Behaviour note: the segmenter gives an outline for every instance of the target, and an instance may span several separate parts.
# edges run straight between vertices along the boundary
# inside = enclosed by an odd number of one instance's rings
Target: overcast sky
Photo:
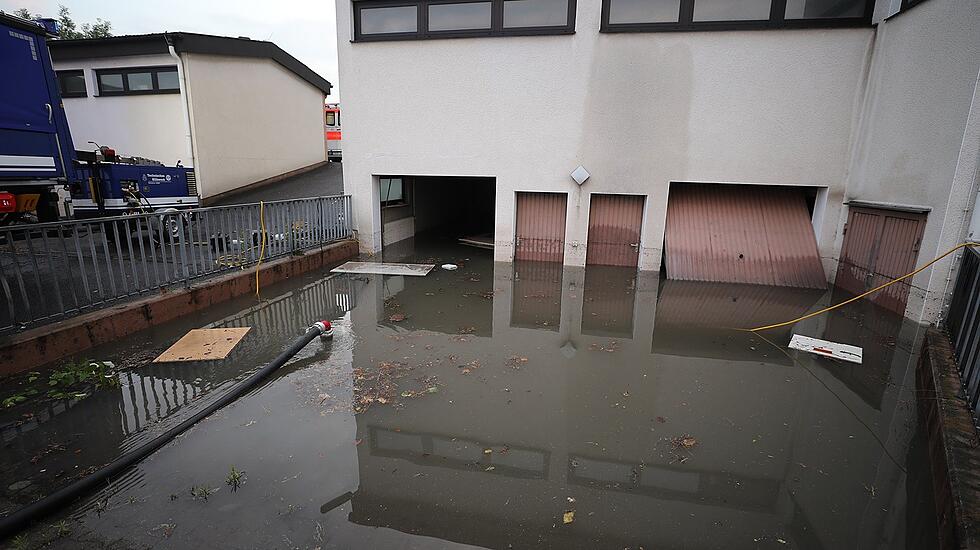
[[[77,25],[93,21],[98,17],[111,21],[113,35],[153,33],[167,31],[185,31],[272,41],[335,85],[331,100],[338,100],[339,96],[335,21],[336,17],[334,0],[280,0],[275,2],[251,0],[0,0],[0,10],[11,12],[21,7],[46,16],[57,16],[59,3],[68,6]]]

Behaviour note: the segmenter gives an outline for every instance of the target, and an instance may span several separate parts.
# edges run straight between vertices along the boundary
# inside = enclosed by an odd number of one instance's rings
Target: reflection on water
[[[273,314],[266,303],[222,320],[229,326],[253,325],[254,341],[226,363],[138,369],[117,396],[86,400],[39,426],[65,426],[97,416],[119,434],[93,444],[106,457],[125,446],[129,432],[171,422],[167,406],[195,406],[194,392],[212,391],[258,366],[326,308],[339,327],[333,342],[312,344],[274,380],[192,430],[73,513],[79,533],[92,540],[176,548],[202,546],[360,548],[928,548],[935,522],[917,450],[913,367],[921,329],[864,304],[800,323],[793,332],[864,346],[865,365],[851,366],[785,349],[791,330],[769,332],[767,340],[731,329],[792,318],[830,302],[830,293],[748,286],[674,282],[624,269],[565,268],[543,264],[493,264],[484,252],[456,248],[419,251],[405,260],[458,261],[464,265],[456,272],[436,270],[428,277],[340,276],[281,290],[293,309]],[[396,397],[423,380],[437,389],[423,397],[376,404],[357,416],[350,412],[356,373],[376,370],[382,362],[405,371],[391,381]],[[222,481],[232,465],[248,474],[246,486],[233,493]],[[205,502],[190,498],[189,487],[204,483],[220,489]],[[178,338],[183,329],[157,335],[161,346]],[[109,496],[108,511],[99,512],[94,503]],[[26,431],[12,440],[35,440]],[[74,414],[82,406],[93,407],[86,415]],[[13,452],[23,461],[27,448]]]

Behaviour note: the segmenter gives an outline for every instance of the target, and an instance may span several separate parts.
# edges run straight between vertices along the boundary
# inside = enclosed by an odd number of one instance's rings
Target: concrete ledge
[[[246,294],[254,293],[255,269],[251,268],[195,282],[188,287],[163,289],[160,293],[29,330],[0,340],[0,377],[30,370],[90,348],[122,338],[128,335],[175,319],[182,316]],[[307,251],[304,255],[277,259],[261,266],[260,273],[260,285],[270,285],[296,275],[327,267],[358,254],[357,241],[348,240]]]
[[[980,549],[980,443],[971,413],[962,395],[961,383],[956,363],[948,337],[937,329],[932,328],[927,331],[917,370],[920,418],[929,440],[930,457],[941,549]]]
[[[201,205],[205,207],[212,206],[224,200],[229,199],[241,194],[246,193],[300,174],[306,173],[326,165],[329,161],[325,160],[310,165],[287,172],[261,180],[227,191],[214,195],[202,198]]]

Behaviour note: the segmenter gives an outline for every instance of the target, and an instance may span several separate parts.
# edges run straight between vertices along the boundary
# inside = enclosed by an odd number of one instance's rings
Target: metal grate
[[[196,174],[194,170],[190,170],[186,172],[186,177],[188,192],[188,196],[197,196],[198,192],[196,178]]]
[[[0,228],[0,333],[58,320],[108,306],[124,298],[137,296],[195,279],[255,264],[260,259],[269,260],[351,237],[351,198],[346,195],[269,202],[263,205],[247,204],[77,221],[68,221]]]
[[[969,408],[973,411],[974,419],[980,419],[980,353],[980,252],[973,248],[967,248],[963,253],[955,286],[951,298],[949,310],[944,323],[952,342],[961,376],[963,388]]]

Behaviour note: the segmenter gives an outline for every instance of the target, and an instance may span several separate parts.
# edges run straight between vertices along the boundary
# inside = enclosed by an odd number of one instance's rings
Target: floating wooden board
[[[794,334],[789,345],[790,349],[795,349],[823,356],[859,364],[862,364],[862,348],[845,344],[837,343],[804,336],[798,334]]]
[[[371,274],[390,275],[425,276],[436,266],[432,264],[383,263],[373,262],[347,262],[331,270],[331,272],[336,273]]]
[[[250,326],[240,328],[200,329],[191,330],[153,361],[155,363],[188,361],[217,360],[226,358],[252,328]]]

